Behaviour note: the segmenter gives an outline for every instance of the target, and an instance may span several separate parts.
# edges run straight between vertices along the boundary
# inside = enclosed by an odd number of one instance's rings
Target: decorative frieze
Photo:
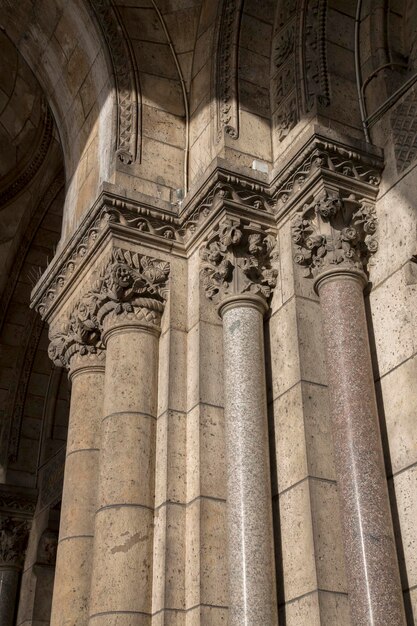
[[[30,527],[27,521],[8,517],[4,517],[0,519],[0,564],[19,568],[23,566]]]
[[[219,224],[200,250],[200,254],[202,261],[201,274],[206,295],[210,299],[218,303],[225,297],[233,295],[240,295],[245,293],[258,294],[268,299],[276,283],[278,271],[276,267],[277,252],[275,235],[252,223],[246,224],[240,220],[225,217]]]
[[[365,200],[358,200],[352,195],[342,199],[340,192],[323,190],[310,204],[304,206],[301,213],[294,218],[292,225],[292,236],[295,246],[296,253],[294,258],[295,262],[304,267],[306,276],[316,276],[323,271],[335,266],[342,266],[364,270],[371,255],[376,252],[378,245],[375,235],[377,226],[377,222],[373,204]]]

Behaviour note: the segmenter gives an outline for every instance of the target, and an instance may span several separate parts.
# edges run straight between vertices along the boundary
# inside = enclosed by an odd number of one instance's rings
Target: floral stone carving
[[[203,283],[207,297],[215,302],[220,302],[224,297],[249,293],[258,294],[268,298],[276,284],[278,271],[275,266],[277,257],[276,242],[275,236],[257,225],[250,223],[245,225],[239,220],[225,218],[219,225],[200,250],[202,262],[201,272]]]
[[[20,520],[9,517],[0,518],[0,561],[2,565],[8,565],[18,567],[22,567],[24,562],[29,530],[28,522],[24,520]]]
[[[372,204],[365,200],[358,201],[352,195],[343,200],[338,193],[325,191],[309,205],[304,206],[302,213],[295,218],[292,225],[292,236],[295,246],[296,252],[294,260],[306,269],[305,275],[314,277],[333,266],[340,265],[365,270],[369,259],[379,246],[375,236],[377,222],[374,208]]]
[[[52,336],[49,348],[49,356],[56,364],[68,367],[73,354],[84,356],[96,354],[100,357],[104,349],[101,339],[104,319],[111,313],[115,316],[127,315],[131,314],[150,323],[159,323],[167,293],[167,281],[169,273],[169,263],[118,248],[113,250],[111,257],[102,267],[93,283],[92,288],[87,291],[73,309],[68,319],[63,325],[62,330]]]

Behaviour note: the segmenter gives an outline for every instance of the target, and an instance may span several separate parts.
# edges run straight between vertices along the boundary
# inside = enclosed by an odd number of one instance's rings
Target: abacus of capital
[[[61,253],[33,292],[33,303],[50,326],[50,357],[68,370],[72,385],[70,418],[51,626],[61,626],[63,616],[75,626],[155,625],[161,610],[155,610],[154,571],[164,571],[164,564],[155,563],[155,490],[157,453],[156,435],[160,357],[159,338],[177,304],[173,295],[184,289],[175,270],[178,259],[185,266],[198,256],[201,294],[222,321],[223,345],[227,509],[224,554],[227,564],[228,617],[230,626],[273,626],[278,624],[278,595],[283,583],[277,575],[274,529],[280,521],[273,518],[268,425],[264,330],[274,294],[280,295],[279,253],[276,233],[290,219],[295,273],[301,280],[313,282],[320,301],[345,556],[349,582],[350,609],[354,625],[405,626],[404,610],[381,445],[363,293],[367,280],[367,266],[377,248],[377,225],[373,207],[377,195],[379,159],[313,136],[270,186],[219,168],[174,219],[155,206],[120,197],[108,187],[80,228],[77,236]],[[188,626],[185,615],[191,608],[185,602],[174,610]],[[174,502],[186,508],[190,503]]]

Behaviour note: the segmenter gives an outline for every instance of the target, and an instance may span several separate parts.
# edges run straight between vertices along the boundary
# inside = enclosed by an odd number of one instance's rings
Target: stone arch
[[[101,182],[110,178],[114,162],[113,134],[115,105],[115,89],[107,52],[102,44],[97,25],[82,0],[72,2],[33,2],[5,3],[2,8],[0,24],[17,47],[40,83],[56,121],[64,153],[67,191],[63,227],[63,241],[80,220],[83,213],[95,198]]]

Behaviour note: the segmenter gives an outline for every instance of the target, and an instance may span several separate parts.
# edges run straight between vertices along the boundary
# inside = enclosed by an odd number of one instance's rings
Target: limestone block
[[[65,626],[70,622],[79,625],[87,623],[88,617],[88,605],[89,601],[88,592],[91,573],[91,560],[88,555],[91,554],[91,537],[78,537],[68,541],[59,542],[55,577],[61,581],[54,591],[52,622],[58,626]]]
[[[186,395],[187,391],[186,384],[187,362],[187,335],[185,332],[172,328],[160,337],[160,343],[159,377],[158,394],[158,415],[164,414],[167,410],[184,411],[186,408]]]
[[[326,591],[320,591],[319,596],[320,614],[321,622],[320,626],[347,626],[351,626],[352,623],[350,614],[349,599],[347,594],[337,593],[329,593]]]
[[[280,524],[282,557],[283,579],[277,583],[284,589],[284,597],[286,602],[311,592],[317,588],[317,583],[314,540],[311,512],[310,494],[308,481],[306,480],[280,494],[279,500],[279,515],[277,501],[274,501],[275,515],[275,523]]]
[[[151,613],[151,599],[153,523],[153,511],[141,507],[128,505],[101,510],[96,516],[96,536],[100,537],[100,544],[95,551],[94,558],[94,567],[95,575],[92,580],[90,615],[97,613],[116,612],[132,612]]]
[[[114,412],[136,412],[139,406],[142,412],[152,416],[156,415],[156,394],[150,394],[149,390],[156,379],[157,355],[158,345],[153,335],[141,332],[133,332],[128,335],[128,342],[125,335],[115,335],[109,338],[108,352],[110,353],[110,341],[112,358],[106,360],[105,387],[106,391],[103,409],[103,414],[108,415]],[[142,355],[147,355],[146,361]],[[122,380],[124,385],[119,385]]]
[[[376,352],[377,369],[379,376],[383,376],[392,369],[414,354],[417,350],[416,315],[415,317],[417,289],[417,285],[406,285],[403,270],[399,270],[371,292],[369,299],[372,318],[372,328],[374,337]]]
[[[275,400],[272,407],[274,423],[275,445],[277,484],[273,486],[273,496],[281,492],[306,477],[308,472],[304,420],[301,391],[301,385],[297,384]]]
[[[160,518],[163,532],[159,534],[160,538],[159,545],[156,545],[157,541],[157,534],[155,538],[154,566],[157,567],[155,556],[159,556],[160,561],[163,562],[163,595],[160,599],[161,608],[177,609],[181,610],[185,610],[185,507],[175,504],[169,503],[155,511],[155,526],[157,526]],[[158,610],[156,604],[154,604],[154,611]]]
[[[271,385],[268,391],[269,398],[274,399],[296,384],[300,379],[300,366],[297,343],[297,326],[295,304],[294,298],[273,314],[269,321],[269,336],[266,340],[266,353],[270,355]]]
[[[417,526],[415,522],[417,513],[417,467],[413,467],[398,474],[389,484],[392,496],[395,500],[396,507],[396,514],[394,518],[395,531],[401,546],[401,549],[398,554],[403,580],[406,579],[406,585],[410,588],[417,586]],[[399,525],[395,523],[397,514]]]
[[[378,240],[378,250],[370,267],[370,278],[374,288],[398,269],[415,254],[417,219],[415,208],[415,198],[417,191],[414,175],[407,175],[393,186],[376,202],[376,212],[378,220],[377,236]],[[384,181],[386,186],[390,185],[394,182],[390,178]]]
[[[186,622],[186,626],[227,626],[228,620],[228,610],[226,607],[208,606],[199,606],[187,612]]]
[[[223,408],[200,404],[192,409],[187,417],[187,457],[188,461],[187,482],[187,498],[191,499],[201,495],[222,499],[226,499],[226,470]]]
[[[184,111],[184,104],[182,91],[179,81],[165,78],[151,73],[140,71],[140,80],[142,89],[143,105],[155,106],[157,102],[158,108],[179,116],[183,115]]]
[[[300,598],[297,598],[287,603],[280,608],[279,617],[279,623],[283,623],[287,626],[304,626],[308,623],[308,626],[322,626],[322,622],[320,616],[320,609],[318,595],[316,591]]]
[[[93,486],[97,485],[98,463],[98,450],[82,450],[71,454],[66,459],[60,526],[60,539],[80,535],[92,536],[93,532],[97,493]]]
[[[224,502],[203,497],[190,503],[187,507],[187,522],[186,543],[187,565],[186,584],[187,606],[194,606],[199,604],[219,606],[228,606],[227,576],[226,539],[226,507]]]
[[[187,362],[188,380],[187,405],[189,410],[200,402],[217,406],[223,406],[223,334],[221,326],[201,321],[188,332],[188,349]]]
[[[159,506],[168,500],[176,502],[184,502],[186,498],[187,477],[186,472],[186,460],[187,416],[180,412],[169,410],[160,416],[157,421],[156,430],[155,480],[155,507]]]
[[[99,504],[101,506],[124,504],[129,503],[137,504],[147,507],[153,507],[154,501],[154,459],[156,420],[149,416],[136,413],[117,413],[104,419],[102,427],[102,445],[105,450],[112,451],[112,454],[103,454],[100,459]]]
[[[383,408],[383,417],[386,428],[388,440],[388,449],[386,449],[386,467],[394,474],[417,462],[417,432],[415,418],[415,408],[417,404],[417,389],[415,383],[417,379],[417,357],[415,356],[387,374],[376,385],[377,393],[381,398],[380,404]]]
[[[338,497],[336,484],[328,481],[316,480],[310,480],[310,494],[315,553],[318,588],[341,593],[347,593],[347,585],[344,560],[343,539],[341,527]]]

